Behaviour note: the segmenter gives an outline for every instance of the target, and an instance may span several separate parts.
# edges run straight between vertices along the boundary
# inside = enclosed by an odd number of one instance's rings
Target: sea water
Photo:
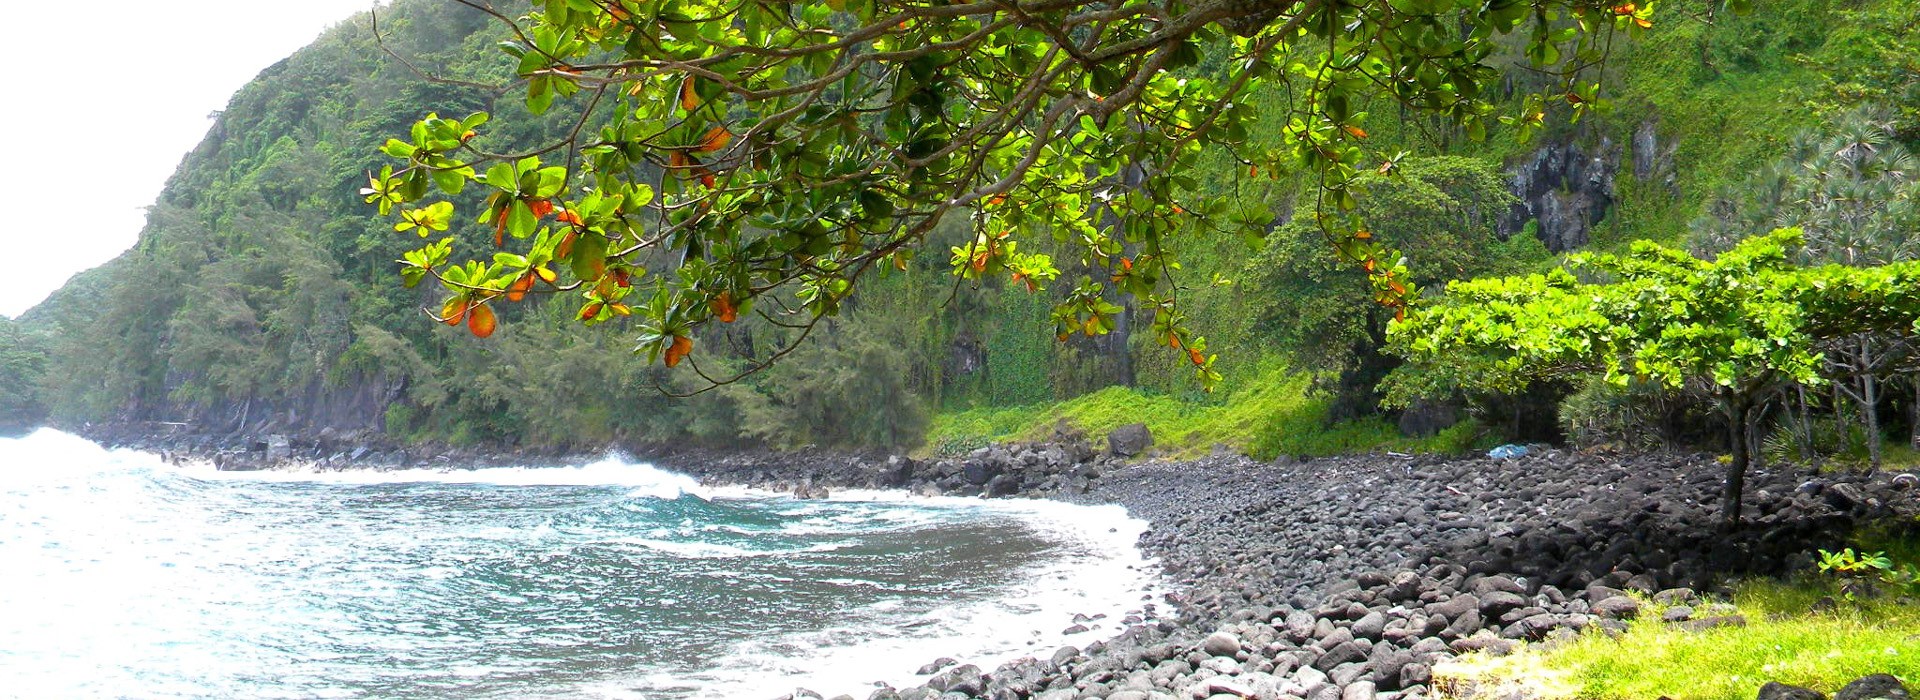
[[[44,429],[22,438],[0,439],[0,697],[575,698],[771,698],[801,687],[864,698],[879,683],[916,684],[915,669],[939,656],[983,666],[1113,635],[1156,594],[1154,568],[1132,545],[1145,526],[1118,508],[859,493],[812,502],[745,490],[705,489],[686,477],[616,456],[567,468],[219,472],[208,466],[166,464],[153,454],[104,448],[72,435]],[[1083,633],[1065,634],[1077,615],[1095,618]]]

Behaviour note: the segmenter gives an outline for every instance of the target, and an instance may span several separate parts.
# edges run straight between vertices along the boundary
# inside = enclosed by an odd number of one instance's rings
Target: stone
[[[1370,611],[1354,623],[1350,629],[1351,634],[1357,638],[1376,640],[1380,639],[1386,625],[1386,616],[1378,611]]]
[[[290,459],[292,454],[289,437],[284,434],[272,434],[267,437],[265,452],[265,459],[270,462],[277,462]]]
[[[1374,700],[1376,688],[1373,683],[1366,681],[1358,681],[1345,687],[1341,694],[1341,700]]]
[[[1769,682],[1758,691],[1756,700],[1827,700],[1826,695],[1810,689],[1774,682]]]
[[[1679,605],[1689,603],[1697,599],[1697,594],[1693,589],[1683,587],[1663,590],[1653,595],[1652,599],[1655,604],[1667,606]]]
[[[1313,663],[1313,667],[1322,671],[1329,671],[1342,664],[1364,660],[1367,654],[1364,648],[1360,646],[1359,641],[1346,641],[1330,648]]]
[[[955,659],[948,657],[942,657],[923,666],[917,671],[917,675],[932,675],[952,666],[958,663]]]
[[[943,693],[959,693],[969,696],[976,696],[984,692],[986,684],[982,671],[976,665],[968,664],[951,669],[929,681],[928,686]]]
[[[1507,612],[1521,608],[1526,605],[1526,600],[1518,594],[1506,591],[1491,591],[1480,595],[1480,613],[1487,618],[1498,618]]]
[[[1223,657],[1231,657],[1239,653],[1242,648],[1241,641],[1233,634],[1221,631],[1208,636],[1201,644],[1201,650],[1212,656]]]
[[[1876,674],[1860,678],[1850,683],[1834,694],[1833,700],[1912,700],[1909,691],[1896,677],[1886,674]]]
[[[1591,609],[1592,613],[1606,619],[1625,620],[1634,619],[1639,614],[1641,605],[1629,596],[1615,596],[1600,600],[1592,604]]]
[[[1662,619],[1665,622],[1672,623],[1683,622],[1692,619],[1694,611],[1692,607],[1682,605],[1672,607],[1663,612]]]
[[[1134,457],[1142,454],[1153,445],[1153,437],[1145,423],[1134,423],[1118,427],[1108,435],[1109,450],[1112,454],[1122,457]]]
[[[1699,632],[1724,627],[1743,627],[1747,625],[1747,619],[1741,615],[1725,615],[1721,616],[1707,617],[1680,622],[1673,624],[1676,628],[1690,632]]]

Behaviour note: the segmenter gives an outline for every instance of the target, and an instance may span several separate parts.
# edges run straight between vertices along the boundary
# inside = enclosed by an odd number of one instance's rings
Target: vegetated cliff
[[[517,95],[428,82],[387,57],[364,15],[340,25],[242,88],[169,181],[134,249],[98,270],[83,273],[21,320],[40,360],[19,363],[37,388],[26,401],[64,424],[170,422],[209,432],[362,431],[455,442],[582,444],[621,440],[903,445],[919,439],[928,410],[1027,405],[1070,399],[1117,383],[1232,406],[1231,394],[1285,360],[1245,313],[1249,300],[1272,291],[1234,284],[1253,251],[1242,241],[1198,240],[1185,253],[1183,310],[1223,354],[1228,388],[1220,397],[1195,396],[1182,364],[1138,332],[1087,343],[1053,343],[1044,316],[1058,291],[955,287],[940,255],[923,255],[904,273],[873,281],[823,338],[765,375],[689,400],[666,399],[657,387],[692,388],[690,376],[663,371],[628,353],[632,332],[619,324],[588,330],[571,323],[566,303],[535,303],[505,311],[500,334],[480,343],[421,314],[436,292],[401,288],[392,261],[416,239],[393,231],[353,194],[383,159],[375,148],[425,113],[495,112],[484,146],[502,151],[551,140],[572,118],[564,104],[545,118],[527,115]],[[1505,170],[1518,203],[1481,237],[1532,230],[1554,251],[1636,237],[1675,238],[1705,192],[1771,151],[1789,126],[1818,119],[1818,104],[1846,102],[1840,73],[1863,74],[1882,97],[1910,79],[1897,71],[1864,71],[1882,60],[1845,47],[1910,28],[1886,18],[1912,9],[1913,0],[1878,0],[1846,9],[1802,0],[1708,25],[1673,21],[1617,54],[1609,71],[1616,109],[1513,147],[1440,141],[1383,113],[1367,123],[1378,146],[1489,157]],[[510,67],[493,46],[502,35],[484,16],[452,3],[404,0],[381,12],[385,46],[430,73],[472,82],[511,82]],[[786,330],[744,323],[698,337],[698,346],[721,371],[763,357]],[[1296,207],[1294,189],[1213,176],[1208,186],[1278,213]],[[940,251],[971,234],[957,221],[934,232],[928,250]],[[486,234],[463,220],[453,233],[476,241]],[[0,336],[0,351],[31,343]],[[1138,309],[1128,327],[1152,320]],[[1068,269],[1070,278],[1105,271]]]

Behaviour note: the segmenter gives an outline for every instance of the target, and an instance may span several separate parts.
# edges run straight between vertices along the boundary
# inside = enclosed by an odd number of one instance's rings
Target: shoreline
[[[922,668],[925,686],[872,692],[868,700],[931,700],[942,697],[1140,700],[1213,697],[1338,699],[1428,697],[1435,691],[1434,667],[1467,652],[1506,653],[1520,642],[1554,641],[1590,628],[1618,632],[1640,607],[1625,591],[1667,599],[1692,600],[1739,576],[1780,576],[1809,569],[1814,549],[1839,547],[1860,524],[1920,517],[1920,479],[1910,474],[1820,474],[1791,465],[1759,469],[1749,476],[1747,523],[1732,533],[1717,528],[1719,469],[1712,456],[1685,453],[1608,455],[1549,450],[1514,460],[1376,454],[1263,464],[1239,456],[1129,462],[1076,442],[985,447],[963,458],[936,460],[816,451],[789,453],[682,450],[644,460],[711,485],[744,486],[816,498],[840,489],[901,489],[918,495],[1043,498],[1081,504],[1117,504],[1151,526],[1138,544],[1144,556],[1159,561],[1174,609],[1085,648],[1063,647],[987,670],[969,665]],[[479,464],[566,462],[569,455],[500,451]],[[109,442],[179,457],[194,454],[163,437]],[[1701,629],[1746,623],[1742,618],[1705,615],[1675,623]],[[784,698],[821,697],[801,691]]]

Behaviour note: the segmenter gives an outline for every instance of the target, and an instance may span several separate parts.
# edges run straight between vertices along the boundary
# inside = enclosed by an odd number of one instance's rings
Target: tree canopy
[[[1392,349],[1408,358],[1409,366],[1390,382],[1389,398],[1396,401],[1464,387],[1513,392],[1540,378],[1596,374],[1617,385],[1640,379],[1674,387],[1696,384],[1711,391],[1728,421],[1732,457],[1725,506],[1730,520],[1738,521],[1740,487],[1755,440],[1750,424],[1758,399],[1790,383],[1819,384],[1822,340],[1871,331],[1912,334],[1920,320],[1920,264],[1908,262],[1874,267],[1798,266],[1793,260],[1805,241],[1800,229],[1782,229],[1744,241],[1710,261],[1647,241],[1635,243],[1629,255],[1578,254],[1550,273],[1452,283],[1440,302],[1419,308],[1388,329]],[[1582,281],[1573,270],[1584,271],[1599,281]]]
[[[407,285],[432,277],[450,294],[435,317],[488,337],[498,322],[490,306],[552,291],[577,295],[577,318],[590,325],[637,313],[642,330],[637,349],[674,367],[693,356],[693,328],[750,314],[803,331],[741,372],[752,372],[792,350],[820,319],[837,314],[864,275],[905,264],[939,222],[959,216],[972,224],[971,241],[943,252],[962,281],[997,277],[1034,288],[1058,281],[1063,266],[1031,243],[1050,236],[1085,269],[1051,314],[1056,336],[1105,334],[1114,327],[1116,292],[1153,311],[1156,340],[1184,354],[1203,384],[1219,380],[1205,341],[1188,330],[1179,308],[1178,252],[1183,235],[1263,233],[1275,217],[1267,209],[1209,196],[1195,167],[1204,149],[1223,149],[1250,174],[1301,173],[1317,185],[1316,225],[1339,256],[1368,273],[1374,301],[1402,314],[1415,289],[1404,260],[1355,213],[1366,173],[1392,174],[1404,153],[1375,152],[1358,123],[1368,105],[1387,104],[1449,118],[1475,136],[1500,122],[1524,140],[1553,104],[1566,104],[1575,119],[1600,103],[1595,75],[1617,36],[1650,29],[1652,5],[1584,0],[1341,0],[1053,0],[956,2],[837,0],[819,4],[664,0],[547,0],[521,16],[463,0],[510,27],[513,39],[502,44],[532,113],[569,103],[580,115],[565,140],[521,152],[491,151],[487,112],[452,119],[431,115],[381,149],[400,162],[371,175],[363,194],[403,230],[429,239],[402,260]],[[1507,35],[1518,36],[1530,68],[1552,79],[1513,114],[1494,115],[1498,56]],[[1258,114],[1244,98],[1257,89],[1287,94],[1284,114]],[[1253,146],[1255,129],[1280,133],[1279,146]]]

